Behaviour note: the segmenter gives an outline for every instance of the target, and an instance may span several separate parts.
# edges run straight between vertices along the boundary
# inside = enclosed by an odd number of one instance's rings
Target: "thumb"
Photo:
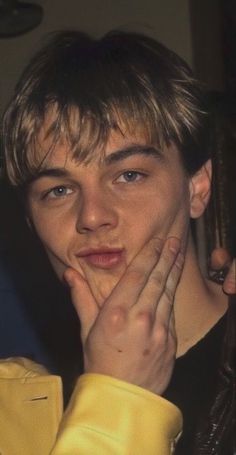
[[[75,308],[81,323],[81,332],[82,342],[86,341],[87,336],[98,315],[98,306],[92,294],[87,281],[83,278],[81,274],[74,269],[68,268],[64,274],[64,278],[70,289],[71,296],[72,302]]]

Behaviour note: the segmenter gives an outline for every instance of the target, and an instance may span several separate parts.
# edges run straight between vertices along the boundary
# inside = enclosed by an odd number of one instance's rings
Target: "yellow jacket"
[[[107,376],[92,374],[84,374],[78,380],[69,405],[63,417],[62,388],[61,379],[57,376],[50,375],[40,366],[28,360],[21,358],[0,361],[0,455],[135,455],[168,455],[172,452],[176,438],[180,433],[182,422],[181,412],[176,407],[164,399],[139,387]]]

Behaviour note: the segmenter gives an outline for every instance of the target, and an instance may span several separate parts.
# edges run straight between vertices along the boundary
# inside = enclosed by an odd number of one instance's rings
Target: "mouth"
[[[96,268],[105,269],[111,269],[116,267],[121,264],[124,259],[124,249],[116,248],[100,247],[102,248],[94,248],[81,250],[77,255],[80,259],[84,260],[87,264]]]

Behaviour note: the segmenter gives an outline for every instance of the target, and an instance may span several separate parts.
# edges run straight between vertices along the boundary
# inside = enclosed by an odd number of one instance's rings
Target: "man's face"
[[[122,135],[118,132],[112,133],[106,146],[104,158],[99,151],[91,163],[85,164],[74,160],[68,146],[64,143],[58,144],[45,160],[42,171],[30,186],[28,196],[29,216],[45,248],[53,267],[60,279],[68,265],[81,273],[87,280],[93,294],[100,306],[111,292],[124,272],[127,266],[147,242],[155,236],[164,239],[170,236],[180,237],[186,244],[189,220],[189,181],[182,166],[178,151],[174,145],[164,146],[162,150],[149,145],[138,135]],[[41,141],[42,149],[48,149],[48,139]]]

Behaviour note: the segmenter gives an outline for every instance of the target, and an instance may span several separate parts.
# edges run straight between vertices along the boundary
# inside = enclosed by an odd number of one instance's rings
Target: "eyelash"
[[[51,199],[60,199],[66,197],[71,194],[73,193],[73,189],[64,185],[59,185],[55,187],[54,187],[47,191],[42,195],[42,200]],[[148,176],[144,173],[139,171],[132,170],[128,170],[123,172],[117,177],[115,181],[118,183],[128,184],[137,183],[142,179]],[[131,178],[130,180],[126,180],[124,176],[128,177],[129,174]],[[57,195],[55,193],[58,191]],[[123,181],[120,180],[123,178]],[[61,192],[60,194],[60,190],[62,190]]]
[[[49,198],[50,199],[59,199],[68,196],[68,192],[67,194],[60,194],[55,195],[55,192],[59,190],[64,190],[69,191],[69,194],[73,193],[73,189],[68,187],[64,185],[59,185],[49,190],[44,194],[43,193],[42,199],[44,200]]]
[[[144,178],[148,176],[144,173],[139,171],[132,170],[128,170],[119,175],[119,176],[116,180],[116,182],[121,183],[136,183],[140,181],[143,177]],[[134,176],[136,177],[135,180],[128,180],[121,182],[119,180],[126,175],[127,177],[130,173],[132,177]]]

